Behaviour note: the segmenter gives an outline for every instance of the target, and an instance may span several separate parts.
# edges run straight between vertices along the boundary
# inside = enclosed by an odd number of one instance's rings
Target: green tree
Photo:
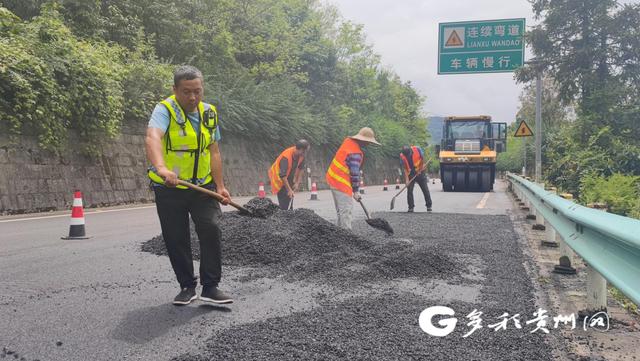
[[[70,55],[69,62],[94,48],[110,55],[100,62],[90,54],[78,62],[87,66],[99,63],[98,68],[114,74],[111,78],[102,78],[102,72],[92,73],[92,87],[97,87],[96,81],[109,82],[114,107],[111,122],[102,121],[103,128],[90,128],[92,133],[114,134],[121,122],[144,120],[158,100],[169,94],[170,69],[176,65],[188,63],[199,67],[205,75],[206,100],[218,105],[225,134],[278,144],[289,144],[293,138],[304,136],[316,144],[337,146],[346,135],[354,133],[362,126],[373,126],[385,145],[370,152],[374,156],[395,156],[400,145],[410,143],[423,143],[426,139],[425,118],[421,111],[423,99],[408,82],[403,82],[394,72],[382,68],[379,58],[365,40],[363,27],[341,19],[335,8],[323,5],[317,0],[195,0],[158,2],[151,0],[5,0],[6,5],[29,24],[46,15],[44,10],[55,3],[57,20],[81,50]],[[71,119],[83,119],[88,116],[82,91],[69,91],[73,85],[53,77],[58,88],[50,91],[82,101],[81,114],[72,114]],[[28,43],[25,47],[35,55],[39,43]],[[58,68],[69,71],[64,62]]]
[[[563,0],[559,1],[541,0],[531,0],[535,14],[542,21],[526,35],[538,60],[518,70],[517,79],[523,82],[531,81],[537,72],[543,71],[546,77],[553,80],[561,105],[575,105],[575,119],[567,119],[551,132],[546,132],[544,152],[547,178],[552,182],[557,183],[568,189],[579,193],[581,178],[595,171],[597,175],[608,176],[616,172],[639,174],[638,160],[640,156],[640,133],[635,123],[640,116],[639,75],[640,54],[637,49],[640,24],[640,4],[619,5],[615,0]],[[523,110],[527,109],[526,99],[523,103]],[[545,121],[551,122],[552,114]],[[554,102],[553,97],[544,99]]]

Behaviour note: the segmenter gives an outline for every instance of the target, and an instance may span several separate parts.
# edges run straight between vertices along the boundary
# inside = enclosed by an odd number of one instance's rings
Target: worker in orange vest
[[[360,130],[356,135],[345,138],[345,139],[333,158],[326,174],[326,180],[331,189],[338,217],[338,226],[349,229],[351,229],[352,214],[353,206],[352,197],[358,202],[361,197],[358,192],[360,180],[360,172],[364,159],[362,147],[371,144],[381,145],[376,141],[374,132],[371,128],[365,127]]]
[[[295,145],[284,150],[276,159],[270,168],[268,174],[271,185],[272,193],[277,195],[280,208],[284,210],[288,209],[294,196],[294,193],[298,191],[302,174],[305,167],[305,156],[310,148],[310,144],[305,138],[297,141]]]
[[[414,204],[413,190],[416,183],[420,186],[424,196],[428,213],[432,211],[432,201],[430,195],[426,173],[426,169],[427,165],[424,161],[424,153],[421,147],[415,146],[403,146],[400,155],[402,165],[404,169],[405,180],[405,184],[407,184],[407,192],[408,212],[410,213],[414,211],[415,203]]]

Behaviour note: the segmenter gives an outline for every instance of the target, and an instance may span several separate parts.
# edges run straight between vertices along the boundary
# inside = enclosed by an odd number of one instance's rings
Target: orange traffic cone
[[[318,197],[317,186],[315,182],[312,183],[311,191],[311,195],[310,200],[318,200]]]
[[[388,180],[385,178],[384,180],[383,191],[388,191]]]
[[[265,191],[264,184],[263,182],[259,182],[258,197],[261,198],[265,198],[266,194]]]
[[[396,184],[395,188],[396,190],[400,189],[400,179],[398,178],[396,178]]]
[[[61,237],[61,239],[69,240],[70,239],[86,239],[91,238],[86,236],[85,229],[85,221],[84,217],[83,208],[82,195],[80,191],[75,191],[73,203],[72,207],[72,211],[70,223],[70,228],[68,237]]]

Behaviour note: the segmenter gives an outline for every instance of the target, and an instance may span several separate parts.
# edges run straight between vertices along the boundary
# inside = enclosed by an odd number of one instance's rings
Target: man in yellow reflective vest
[[[147,156],[151,164],[148,174],[155,194],[156,206],[168,255],[181,289],[173,301],[174,305],[186,305],[198,298],[196,293],[197,279],[194,274],[190,236],[189,215],[193,221],[200,243],[200,282],[203,287],[199,298],[205,302],[220,304],[230,303],[234,301],[217,287],[221,279],[221,230],[220,225],[221,209],[219,203],[212,197],[179,185],[178,180],[187,181],[222,194],[225,198],[224,205],[230,200],[230,195],[224,184],[222,162],[218,144],[220,137],[217,112],[214,106],[203,102],[203,76],[199,70],[191,66],[181,66],[174,71],[173,95],[158,104],[151,115],[145,141]]]
[[[415,206],[413,192],[416,182],[422,190],[428,212],[432,212],[432,202],[428,186],[428,180],[426,174],[426,168],[428,164],[424,162],[424,152],[420,146],[403,146],[400,155],[401,163],[404,170],[405,180],[405,184],[407,184],[407,192],[408,212],[412,214]]]
[[[360,172],[364,159],[364,155],[362,151],[362,147],[371,144],[381,145],[376,141],[374,132],[371,128],[365,127],[360,130],[358,134],[345,138],[345,139],[332,160],[326,174],[326,180],[331,189],[338,217],[337,223],[340,227],[351,229],[353,205],[352,196],[357,202],[362,197],[358,194],[360,179]]]
[[[306,154],[310,148],[310,143],[304,139],[299,139],[295,145],[284,150],[276,159],[270,168],[268,174],[271,185],[272,193],[277,195],[280,208],[284,210],[289,208],[294,195],[298,190],[301,178],[304,171]]]

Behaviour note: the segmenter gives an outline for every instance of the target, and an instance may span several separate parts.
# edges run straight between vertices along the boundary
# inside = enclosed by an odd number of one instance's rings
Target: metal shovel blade
[[[394,232],[388,221],[378,218],[371,218],[368,211],[361,200],[358,200],[359,205],[360,204],[364,211],[366,216],[366,222],[371,226],[378,229],[384,230],[389,235],[394,233]]]
[[[372,218],[370,219],[366,219],[366,222],[371,226],[375,228],[380,229],[384,231],[389,235],[394,233],[393,229],[390,225],[387,220],[379,218]]]

